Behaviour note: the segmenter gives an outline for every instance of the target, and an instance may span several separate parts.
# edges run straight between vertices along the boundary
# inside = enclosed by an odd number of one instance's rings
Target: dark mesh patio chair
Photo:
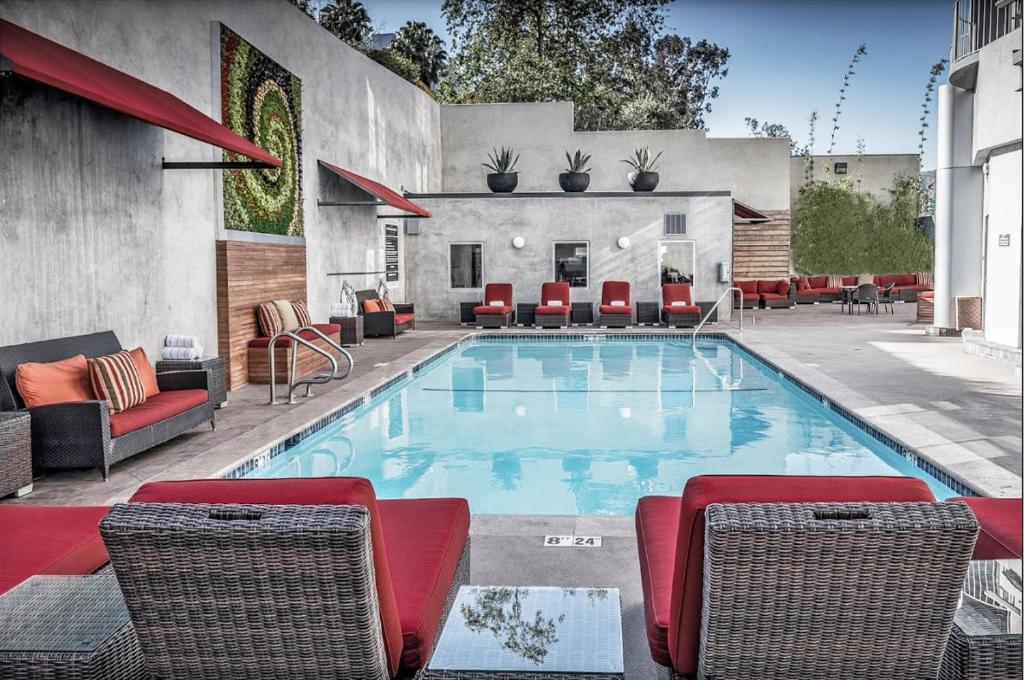
[[[879,304],[879,291],[877,286],[872,283],[862,283],[853,291],[852,302],[856,307],[859,316],[862,305],[867,305],[869,313],[873,312],[877,313],[877,309]]]
[[[894,301],[893,289],[895,288],[895,282],[888,282],[879,293],[877,304],[879,306],[888,306],[890,314],[894,314],[894,309],[893,305]]]

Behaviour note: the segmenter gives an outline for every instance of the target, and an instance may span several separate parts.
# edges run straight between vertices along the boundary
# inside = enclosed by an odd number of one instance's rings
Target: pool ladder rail
[[[739,332],[743,332],[743,316],[744,306],[742,298],[743,292],[737,287],[728,287],[725,291],[716,301],[703,318],[694,330],[692,335],[693,343],[696,345],[697,335],[720,305],[723,300],[733,292],[739,293],[740,297],[739,314],[739,324],[738,328]]]
[[[273,336],[268,346],[270,381],[270,405],[281,403],[296,404],[294,390],[302,385],[306,386],[305,397],[311,396],[311,386],[315,384],[324,384],[349,377],[354,365],[354,360],[349,352],[315,327],[308,326],[292,331],[282,331]],[[288,378],[287,402],[278,402],[276,395],[276,376],[275,353],[277,341],[286,336],[296,345],[291,353],[291,362]],[[297,361],[299,345],[304,346],[326,358],[330,364],[330,371],[296,379]],[[345,372],[339,375],[338,360],[329,352],[299,335],[305,331],[310,331],[340,353],[348,362]]]

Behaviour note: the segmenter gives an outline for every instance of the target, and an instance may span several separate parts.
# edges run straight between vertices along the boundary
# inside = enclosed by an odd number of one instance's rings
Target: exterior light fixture
[[[522,249],[525,244],[525,239],[521,236],[517,236],[512,239],[512,246],[517,249]]]
[[[620,249],[627,249],[630,244],[630,240],[627,236],[618,237],[617,244]]]

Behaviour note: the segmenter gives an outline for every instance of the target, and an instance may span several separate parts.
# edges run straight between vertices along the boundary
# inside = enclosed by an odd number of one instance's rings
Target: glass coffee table
[[[516,587],[512,586],[462,586],[458,593],[428,666],[417,675],[417,680],[467,680],[571,678],[575,680],[616,680],[624,678],[619,590],[611,588]]]
[[[939,675],[940,680],[981,680],[1020,679],[1022,671],[1022,573],[1020,560],[993,560],[989,561],[972,561],[969,567]]]

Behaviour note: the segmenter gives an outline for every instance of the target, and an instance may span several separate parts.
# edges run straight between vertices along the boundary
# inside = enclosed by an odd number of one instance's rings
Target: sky
[[[835,103],[844,73],[857,46],[863,42],[868,49],[847,92],[834,153],[856,153],[858,137],[863,138],[866,153],[917,153],[920,112],[931,65],[948,55],[951,36],[953,3],[939,0],[677,0],[668,6],[666,31],[697,39],[705,38],[730,49],[729,74],[718,82],[721,91],[705,121],[711,137],[748,136],[744,117],[784,124],[801,145],[807,141],[810,111],[818,110],[815,153],[827,153]],[[377,30],[393,31],[409,20],[423,21],[448,42],[439,0],[362,0]],[[936,104],[933,94],[923,167],[934,170]]]

